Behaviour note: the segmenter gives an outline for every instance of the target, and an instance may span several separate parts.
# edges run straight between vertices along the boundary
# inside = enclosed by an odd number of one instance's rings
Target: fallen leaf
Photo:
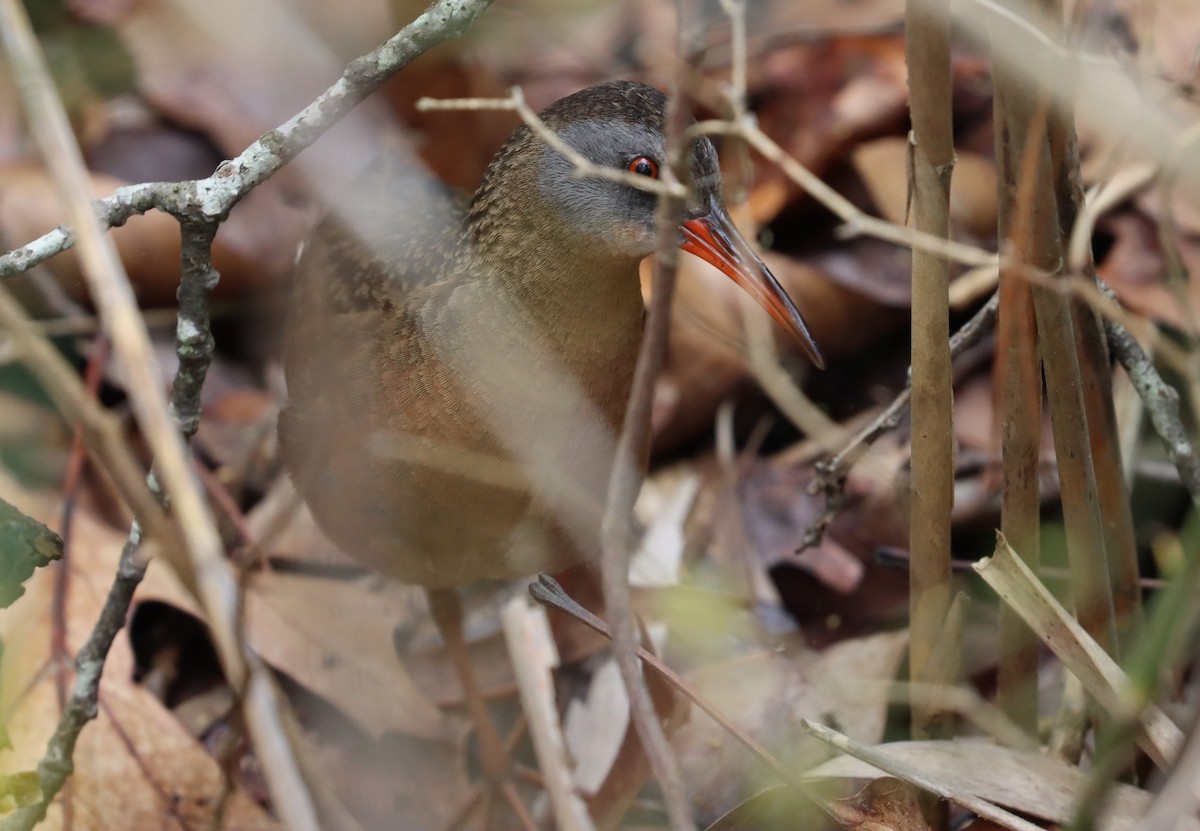
[[[1163,279],[1166,266],[1161,250],[1161,240],[1158,225],[1150,216],[1139,210],[1121,210],[1103,218],[1098,226],[1102,233],[1111,237],[1111,245],[1097,266],[1099,276],[1113,288],[1122,304],[1153,320],[1183,329],[1188,323],[1177,293]],[[1187,262],[1193,247],[1182,241],[1181,252]]]
[[[629,699],[615,659],[609,656],[594,670],[586,698],[570,700],[563,722],[567,746],[575,762],[574,775],[577,786],[587,795],[593,795],[599,790],[617,758],[629,719]]]
[[[880,745],[879,749],[930,779],[1027,815],[1066,824],[1073,819],[1079,794],[1084,792],[1089,774],[1048,755],[1002,747],[982,741],[956,741],[897,742]],[[1153,799],[1153,794],[1122,783],[1113,783],[1108,790],[1096,821],[1097,831],[1133,831],[1142,827],[1140,820]],[[807,779],[842,778],[874,778],[885,774],[871,766],[849,756],[840,756],[804,773]],[[1198,831],[1200,822],[1193,817],[1180,817],[1175,828],[1179,831]]]
[[[905,137],[892,136],[860,143],[851,154],[852,164],[869,192],[880,216],[895,225],[905,225],[910,223],[908,196],[909,182],[908,141]],[[976,154],[959,151],[956,156],[951,185],[951,201],[950,206],[952,229],[982,239],[994,237],[997,225],[997,198],[995,168],[991,161]]]
[[[120,828],[197,828],[209,824],[228,786],[218,764],[155,697],[132,681],[134,660],[125,631],[114,641],[101,682],[98,717],[84,728],[75,751],[76,771],[52,807],[42,829],[64,828],[64,802],[69,800],[74,831]],[[78,649],[93,627],[114,575],[125,535],[99,524],[84,511],[76,510],[68,558],[29,580],[26,597],[0,613],[0,634],[6,647],[0,683],[0,707],[11,730],[13,750],[0,757],[0,773],[34,769],[59,718],[57,683],[72,684],[69,656],[54,656],[53,604],[57,569],[66,569],[65,645],[70,652]],[[223,806],[223,828],[274,829],[279,826],[236,786]],[[48,517],[57,511],[56,498],[24,493],[7,478],[0,478],[0,492],[34,516]],[[152,564],[145,581],[152,584],[161,579],[162,566]]]
[[[27,516],[6,501],[0,498],[0,608],[11,606],[24,592],[22,584],[29,579],[37,568],[45,567],[62,556],[63,542],[60,536],[39,522]]]
[[[395,649],[392,634],[405,609],[394,594],[372,590],[364,580],[348,581],[275,571],[256,571],[247,582],[244,632],[251,645],[266,661],[334,704],[365,731],[376,738],[391,730],[426,739],[447,739],[452,733],[435,703],[428,699],[413,682]]]
[[[932,831],[922,813],[920,803],[921,792],[911,785],[900,780],[888,777],[882,777],[872,781],[858,793],[845,799],[832,800],[829,805],[847,831]]]
[[[907,633],[899,632],[846,640],[819,654],[795,649],[750,654],[698,669],[688,681],[729,719],[789,763],[802,765],[826,754],[825,750],[806,739],[800,723],[804,718],[833,722],[868,744],[881,740],[888,707],[888,683],[893,679],[907,648]],[[758,780],[764,772],[744,747],[708,718],[696,716],[675,736],[674,743],[680,755],[683,777],[701,808],[710,816],[721,814],[746,797],[747,791],[764,783]]]

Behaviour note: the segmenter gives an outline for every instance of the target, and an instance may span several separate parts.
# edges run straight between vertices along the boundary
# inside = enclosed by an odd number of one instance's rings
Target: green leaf
[[[35,771],[24,771],[13,774],[0,775],[0,813],[6,813],[16,809],[30,806],[39,803],[42,799],[39,776]]]
[[[46,565],[62,556],[63,542],[58,535],[40,523],[26,516],[7,502],[0,500],[0,608],[6,608],[25,592],[22,584],[32,575],[35,569]]]

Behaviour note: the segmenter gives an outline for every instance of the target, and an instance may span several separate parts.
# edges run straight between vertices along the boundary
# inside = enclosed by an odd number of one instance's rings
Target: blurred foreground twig
[[[239,633],[239,591],[202,493],[190,469],[190,459],[182,437],[198,425],[199,394],[213,349],[208,328],[207,293],[218,279],[211,263],[211,238],[234,204],[312,142],[391,75],[437,42],[462,35],[491,0],[439,0],[410,25],[368,55],[354,61],[328,91],[282,126],[269,132],[207,179],[181,183],[156,183],[123,188],[93,209],[81,155],[25,14],[16,0],[0,0],[0,29],[37,140],[71,212],[72,223],[0,258],[0,278],[20,273],[78,241],[85,273],[128,382],[127,389],[144,434],[155,453],[156,466],[182,532],[182,540],[145,487],[133,485],[131,457],[103,413],[93,414],[91,436],[108,436],[89,451],[116,465],[127,499],[186,583],[195,589],[205,608],[230,686],[243,694],[246,719],[279,813],[291,829],[316,829],[319,825],[283,724],[277,691],[263,664],[246,650]],[[181,363],[172,401],[179,423],[171,415],[159,387],[159,370],[126,275],[104,229],[155,207],[179,218],[183,229],[183,281],[177,346]],[[43,759],[43,803],[7,817],[3,829],[27,829],[38,822],[72,768],[72,750],[83,725],[95,715],[101,672],[109,646],[122,625],[145,563],[134,563],[134,552],[141,540],[141,523],[135,523],[121,559],[121,567],[97,625],[79,657],[76,690]],[[41,376],[58,373],[59,407],[74,421],[89,411],[90,403],[48,355],[44,339],[28,328],[24,354]],[[11,329],[22,324],[18,308],[6,321]]]

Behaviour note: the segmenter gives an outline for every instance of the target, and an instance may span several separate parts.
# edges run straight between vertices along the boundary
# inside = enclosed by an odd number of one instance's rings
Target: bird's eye
[[[644,156],[639,156],[632,159],[628,165],[628,170],[633,173],[649,177],[657,180],[659,171],[657,163],[651,158]]]

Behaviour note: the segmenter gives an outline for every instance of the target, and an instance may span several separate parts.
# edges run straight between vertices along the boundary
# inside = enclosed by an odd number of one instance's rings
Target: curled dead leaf
[[[72,801],[74,831],[97,831],[114,828],[156,828],[177,825],[200,827],[212,822],[219,806],[226,826],[244,829],[275,829],[279,826],[240,789],[229,785],[218,764],[153,695],[133,681],[134,660],[126,632],[119,633],[112,647],[101,683],[97,719],[84,728],[75,751],[75,769],[69,790],[60,794],[41,829],[64,828],[64,800]],[[60,633],[70,654],[79,648],[93,627],[115,573],[124,535],[96,522],[86,511],[76,510],[68,559],[38,573],[26,584],[27,595],[0,615],[0,634],[6,646],[0,684],[0,710],[6,713],[14,750],[0,756],[0,774],[34,768],[59,718],[59,684],[68,690],[73,680],[68,656],[54,654]],[[0,480],[0,493],[34,516],[47,518],[58,513],[54,497],[25,493],[5,477]],[[52,611],[56,590],[54,569],[66,569],[65,632],[56,633]],[[164,579],[162,569],[151,569],[145,581],[151,585]],[[63,666],[63,672],[46,670]]]

